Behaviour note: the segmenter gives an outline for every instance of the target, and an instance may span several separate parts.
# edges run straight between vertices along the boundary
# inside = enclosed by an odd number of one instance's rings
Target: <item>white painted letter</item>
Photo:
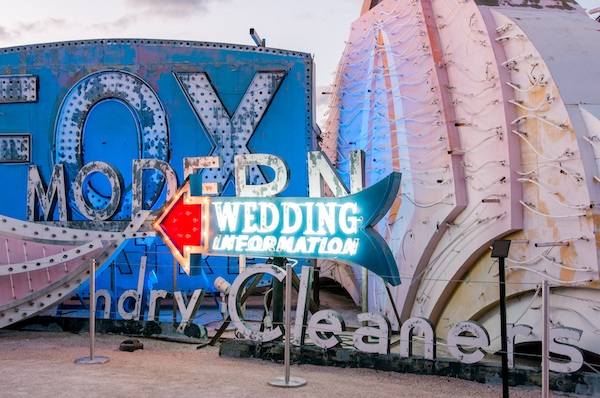
[[[577,341],[581,340],[582,330],[566,327],[558,327],[550,330],[550,343],[549,352],[561,355],[570,358],[570,362],[560,361],[550,358],[550,371],[565,373],[571,373],[575,372],[581,368],[583,364],[583,355],[579,348],[559,340],[571,339]]]
[[[484,358],[485,352],[479,347],[484,346],[489,346],[490,341],[487,331],[478,323],[471,321],[463,321],[454,326],[450,331],[448,335],[448,348],[452,355],[462,363],[474,363],[478,362]],[[471,346],[471,349],[466,349],[462,346]]]
[[[507,338],[508,340],[507,345],[508,367],[513,369],[514,365],[514,350],[515,338],[517,334],[521,334],[526,336],[530,335],[532,331],[532,326],[522,325],[507,324]]]
[[[146,266],[147,256],[142,256],[140,263],[140,267],[139,271],[138,278],[137,290],[130,289],[125,291],[119,298],[117,306],[119,315],[125,320],[139,320],[141,309],[141,298],[144,283]],[[130,298],[136,303],[132,312],[127,312],[124,307],[125,301]]]
[[[235,155],[234,160],[234,165],[236,185],[236,196],[241,197],[273,197],[285,190],[289,182],[289,168],[284,160],[275,155],[265,154],[247,154],[243,155]],[[271,168],[275,173],[273,181],[263,184],[258,185],[252,184],[248,181],[247,172],[248,165],[257,167],[264,166]]]
[[[172,167],[166,162],[162,160],[153,158],[146,158],[144,159],[134,159],[132,167],[132,217],[141,211],[146,209],[144,206],[144,186],[143,182],[144,170],[152,170],[153,173],[152,178],[159,181],[153,181],[158,187],[163,185],[160,183],[161,173],[165,180],[167,189],[166,194],[165,203],[169,202],[174,195],[178,186],[176,174]],[[153,197],[146,200],[147,209],[150,209],[159,197],[161,192],[157,191]],[[155,216],[159,214],[163,206],[152,211],[151,214]]]
[[[391,326],[389,321],[386,316],[374,313],[362,313],[357,315],[359,322],[370,322],[375,323],[378,327],[362,327],[356,330],[353,336],[353,341],[354,345],[358,350],[369,353],[389,354],[390,348],[390,344]],[[368,342],[369,337],[375,338],[375,342]]]
[[[237,227],[239,213],[240,203],[235,201],[234,203],[228,202],[223,203],[221,202],[212,203],[215,209],[219,232],[231,232],[236,231]]]
[[[29,166],[28,173],[27,198],[27,205],[26,216],[28,221],[38,221],[38,213],[37,209],[38,205],[37,198],[41,207],[44,221],[52,220],[52,213],[51,215],[55,201],[58,208],[58,215],[61,221],[66,221],[68,216],[67,207],[66,184],[64,165],[60,164],[55,164],[49,185],[47,191],[45,185],[41,177],[38,166]]]
[[[335,347],[341,343],[341,338],[337,335],[345,330],[345,323],[341,315],[337,311],[331,310],[321,310],[314,314],[310,319],[308,323],[308,334],[314,344],[321,348],[327,349]]]
[[[204,291],[201,289],[196,289],[193,294],[189,301],[188,305],[186,306],[184,297],[180,291],[174,292],[174,296],[176,299],[178,308],[182,316],[182,320],[177,329],[182,334],[191,319],[192,321],[197,311],[204,296]]]
[[[229,312],[232,322],[238,330],[241,335],[250,340],[261,342],[266,342],[274,340],[283,335],[281,324],[271,330],[262,332],[252,329],[249,323],[242,319],[240,315],[241,311],[240,294],[245,287],[246,283],[252,276],[265,273],[271,275],[282,283],[285,277],[285,271],[278,267],[273,265],[261,264],[257,264],[252,267],[246,268],[234,281],[229,290],[228,303]]]
[[[434,360],[436,357],[436,340],[435,331],[432,323],[428,319],[419,317],[413,317],[404,322],[401,327],[400,334],[400,356],[404,358],[413,357],[413,332],[415,328],[420,328],[424,335],[424,359]]]

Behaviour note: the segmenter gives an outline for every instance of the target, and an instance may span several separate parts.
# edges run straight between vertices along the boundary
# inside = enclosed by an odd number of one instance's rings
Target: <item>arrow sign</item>
[[[394,257],[382,236],[373,228],[390,208],[399,190],[401,174],[393,173],[371,187],[353,195],[337,198],[292,198],[286,197],[264,198],[230,197],[212,197],[194,196],[189,193],[199,191],[200,179],[193,175],[184,183],[160,217],[154,222],[154,227],[163,238],[185,271],[189,273],[190,254],[223,255],[227,256],[240,255],[260,257],[320,258],[354,263],[365,267],[380,276],[392,285],[398,285],[400,281],[398,270]]]
[[[166,206],[164,211],[155,221],[153,225],[185,272],[190,276],[190,262],[191,254],[199,254],[206,253],[206,247],[202,246],[203,236],[203,220],[202,216],[203,210],[203,202],[202,197],[194,196],[190,195],[189,181],[187,181],[179,188],[171,202]]]
[[[201,215],[201,204],[186,204],[184,200],[186,196],[180,196],[169,210],[161,224],[164,233],[173,244],[178,253],[183,255],[185,246],[195,246],[201,240],[201,225],[200,221]]]

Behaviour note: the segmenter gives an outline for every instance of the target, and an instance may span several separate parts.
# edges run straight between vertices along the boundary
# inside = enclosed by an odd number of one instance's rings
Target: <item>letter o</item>
[[[255,235],[254,235],[250,237],[248,241],[247,246],[250,251],[262,251],[263,249],[263,241],[262,237]]]
[[[338,254],[342,252],[343,250],[343,241],[338,237],[335,237],[331,238],[327,245],[327,251],[331,253]]]
[[[119,100],[131,110],[138,126],[139,142],[141,143],[140,158],[154,158],[168,162],[169,137],[165,111],[157,95],[149,84],[134,74],[123,71],[105,70],[88,75],[76,83],[69,91],[63,100],[58,113],[55,131],[55,164],[64,164],[67,180],[72,183],[84,163],[82,151],[84,124],[93,107],[104,100],[111,99]],[[147,172],[144,184],[153,204],[160,197],[164,183],[159,171]],[[128,188],[123,200],[123,209],[113,216],[117,219],[126,219],[125,210],[131,207],[131,192]],[[100,205],[106,200],[101,197],[90,187],[91,194]],[[75,197],[70,197],[71,204],[75,204]]]
[[[89,163],[82,167],[77,175],[73,184],[73,193],[75,202],[80,212],[88,219],[98,221],[103,221],[108,219],[114,215],[119,208],[121,202],[122,186],[123,184],[121,175],[117,170],[105,162],[96,161]],[[111,186],[111,196],[105,207],[101,209],[95,209],[84,194],[84,186],[86,178],[95,173],[101,173],[107,177]]]

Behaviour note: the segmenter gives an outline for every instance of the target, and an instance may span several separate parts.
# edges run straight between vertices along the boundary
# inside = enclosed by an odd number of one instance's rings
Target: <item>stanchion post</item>
[[[95,352],[95,325],[96,321],[95,317],[96,313],[95,280],[95,276],[96,260],[92,258],[90,269],[90,282],[89,305],[89,322],[90,344],[90,360],[94,362]]]
[[[96,259],[92,259],[90,262],[90,268],[89,272],[90,276],[89,311],[89,326],[90,342],[89,340],[90,353],[89,357],[76,358],[75,363],[80,364],[101,364],[107,362],[110,358],[103,356],[95,356],[95,318],[96,306],[95,285],[95,281]]]
[[[284,377],[276,377],[269,382],[270,385],[278,387],[299,387],[306,384],[306,380],[298,377],[290,377],[291,351],[291,343],[290,345],[291,337],[291,300],[292,278],[292,267],[289,261],[286,265],[285,292],[285,332],[284,336],[285,340],[284,345],[284,359],[285,373]]]
[[[245,255],[240,255],[239,257],[239,261],[238,274],[242,274],[245,270],[247,265],[247,259]],[[247,304],[243,303],[240,308],[242,317],[245,319],[246,315],[246,305]],[[245,292],[245,291],[246,290],[242,291]]]
[[[361,290],[361,298],[362,312],[365,313],[369,312],[369,308],[368,299],[369,296],[368,291],[369,287],[368,276],[369,276],[367,268],[362,267]],[[362,322],[362,326],[368,326],[368,321]]]
[[[173,258],[173,262],[172,279],[173,277],[172,286],[173,291],[172,302],[172,313],[173,324],[174,326],[177,322],[177,303],[174,295],[177,290],[177,280],[178,268],[177,270],[178,265],[177,261],[174,256]]]
[[[507,325],[506,302],[505,265],[505,258],[508,256],[511,240],[496,240],[493,245],[491,257],[494,258],[498,258],[499,264],[499,290],[500,312],[501,342],[502,372],[503,398],[509,398],[508,377],[508,348]]]
[[[542,288],[542,297],[543,301],[542,310],[542,398],[547,398],[549,395],[549,344],[550,340],[549,335],[550,330],[549,317],[549,285],[548,280],[544,280]]]
[[[280,326],[284,324],[284,307],[283,307],[285,299],[284,296],[284,283],[286,282],[281,282],[275,278],[273,278],[272,285],[272,318],[273,326],[276,327]],[[281,268],[285,267],[285,259],[281,257],[275,257],[273,260],[273,264]]]

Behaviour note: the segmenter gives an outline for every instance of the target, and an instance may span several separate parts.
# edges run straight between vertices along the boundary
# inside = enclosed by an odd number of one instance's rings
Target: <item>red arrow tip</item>
[[[183,194],[171,207],[168,211],[167,215],[162,219],[159,225],[180,253],[183,256],[183,246],[200,246],[201,232],[201,204],[185,204]]]

